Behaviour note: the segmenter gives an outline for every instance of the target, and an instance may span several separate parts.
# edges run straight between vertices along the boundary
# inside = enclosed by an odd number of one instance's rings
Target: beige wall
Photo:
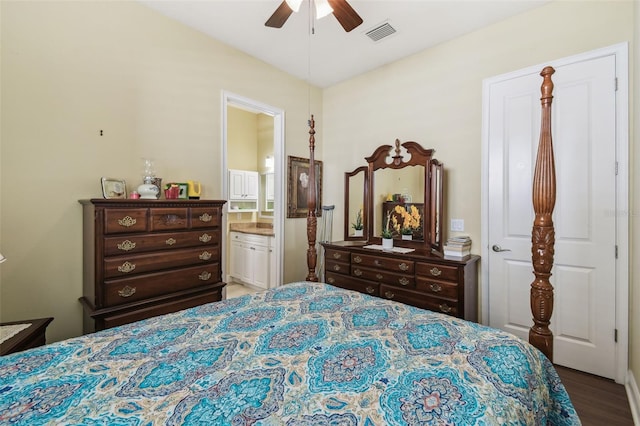
[[[129,190],[141,183],[142,157],[154,157],[159,175],[166,181],[200,180],[203,186],[203,198],[221,198],[222,190],[221,99],[223,90],[285,110],[288,117],[285,130],[286,154],[305,156],[308,130],[309,93],[313,94],[311,109],[322,123],[319,90],[278,70],[171,20],[135,2],[90,1],[0,2],[2,51],[1,78],[0,251],[10,259],[0,267],[0,319],[4,321],[50,316],[56,317],[48,330],[49,341],[81,334],[82,243],[81,208],[78,199],[101,197],[100,176],[126,178]],[[284,282],[305,279],[307,258],[294,242],[307,240],[304,219],[285,221],[286,257]],[[321,131],[317,137],[321,146]]]
[[[630,63],[634,63],[634,12],[634,4],[630,1],[578,1],[574,2],[556,1],[540,8],[453,40],[324,90],[324,196],[327,203],[336,205],[336,212],[343,211],[342,184],[344,173],[366,163],[364,157],[372,154],[375,148],[383,144],[393,144],[394,139],[419,141],[425,148],[435,148],[435,157],[444,163],[446,172],[445,238],[448,234],[449,218],[464,218],[466,231],[473,240],[472,252],[479,254],[483,243],[481,239],[481,157],[482,83],[484,79],[549,61],[623,42],[630,42]],[[630,321],[630,361],[636,378],[640,379],[640,314],[636,311],[640,303],[640,265],[631,258],[632,271]],[[631,241],[638,243],[640,238],[637,224],[640,199],[638,177],[634,173],[632,189],[634,204]],[[342,239],[344,215],[336,214],[334,218],[334,239]],[[635,163],[639,154],[631,157],[633,173]]]

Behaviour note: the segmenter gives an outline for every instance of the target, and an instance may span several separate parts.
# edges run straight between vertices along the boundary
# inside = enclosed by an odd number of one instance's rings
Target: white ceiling
[[[198,30],[305,81],[324,88],[386,64],[544,4],[550,0],[348,0],[350,4],[363,19],[364,23],[349,33],[345,32],[333,15],[314,21],[314,34],[311,33],[308,2],[304,2],[299,12],[292,14],[281,29],[268,28],[263,25],[283,0],[137,0],[141,3],[169,17]],[[387,21],[397,32],[375,43],[365,33]]]

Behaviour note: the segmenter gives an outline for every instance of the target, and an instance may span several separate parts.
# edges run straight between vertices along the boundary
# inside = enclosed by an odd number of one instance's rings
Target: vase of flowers
[[[403,240],[412,240],[414,230],[417,230],[420,226],[420,221],[421,217],[418,209],[413,204],[408,209],[398,204],[394,209],[395,214],[392,219],[393,226],[396,231],[401,234]],[[400,220],[397,220],[399,216]]]
[[[363,236],[363,224],[362,209],[360,209],[357,213],[355,222],[351,223],[354,230],[354,236],[359,237]]]

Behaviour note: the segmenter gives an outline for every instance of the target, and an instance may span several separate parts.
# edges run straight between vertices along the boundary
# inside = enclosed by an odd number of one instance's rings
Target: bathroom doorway
[[[226,282],[230,282],[230,255],[231,251],[230,224],[240,222],[249,223],[272,224],[273,230],[272,245],[270,249],[269,288],[281,286],[283,274],[284,232],[284,211],[285,207],[284,188],[284,110],[229,92],[223,92],[222,123],[222,178],[223,188],[222,192],[224,199],[230,200],[229,182],[229,170],[240,169],[259,173],[259,196],[255,206],[242,206],[242,210],[233,210],[232,204],[228,202],[223,215],[223,245],[224,249],[222,254],[223,272]],[[237,126],[237,120],[250,120],[251,126]],[[243,132],[251,129],[248,134],[242,135],[235,133],[239,127]]]

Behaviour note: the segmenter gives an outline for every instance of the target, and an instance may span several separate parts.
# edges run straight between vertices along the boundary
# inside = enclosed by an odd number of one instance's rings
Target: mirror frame
[[[369,174],[367,166],[361,166],[350,172],[345,172],[344,206],[345,204],[344,219],[344,240],[367,240],[368,232],[367,207],[369,204],[368,198],[369,192]],[[363,194],[362,200],[363,200],[362,218],[363,222],[363,236],[353,236],[348,233],[351,226],[350,207],[349,200],[350,202],[350,179],[360,173],[364,173]]]
[[[442,253],[443,239],[443,224],[444,220],[443,209],[444,202],[443,197],[443,189],[444,171],[442,163],[432,157],[434,149],[424,149],[418,142],[408,141],[401,144],[399,139],[395,139],[395,148],[390,145],[383,145],[377,148],[371,156],[365,158],[368,163],[368,184],[365,189],[366,195],[365,200],[366,210],[365,217],[375,219],[373,197],[375,186],[375,171],[381,169],[401,169],[405,167],[420,165],[424,167],[424,203],[425,209],[429,206],[429,212],[423,212],[423,225],[424,237],[423,241],[403,240],[398,243],[406,247],[426,249],[430,252]],[[381,244],[381,236],[374,236],[374,226],[366,226],[368,241]],[[405,162],[401,147],[405,149],[407,154],[410,158]],[[440,179],[432,179],[434,172],[439,174]],[[386,160],[394,152],[390,163]]]

